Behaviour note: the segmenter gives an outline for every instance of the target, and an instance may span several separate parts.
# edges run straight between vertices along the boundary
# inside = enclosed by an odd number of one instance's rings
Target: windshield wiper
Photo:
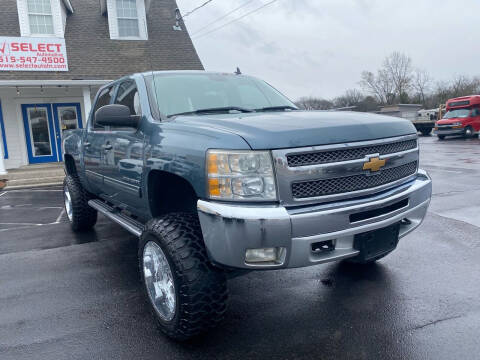
[[[197,114],[213,113],[217,112],[236,111],[247,113],[252,112],[255,110],[239,107],[234,106],[230,106],[228,107],[220,107],[210,108],[200,109],[193,111],[178,113],[167,116],[170,117],[176,116],[180,115]]]
[[[260,112],[263,111],[277,111],[294,110],[298,110],[298,108],[292,106],[286,105],[282,106],[273,106],[257,109],[254,110]]]

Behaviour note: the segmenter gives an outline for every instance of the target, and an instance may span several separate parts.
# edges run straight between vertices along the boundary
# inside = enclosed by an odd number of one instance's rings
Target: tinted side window
[[[117,96],[114,103],[124,105],[129,107],[131,115],[141,115],[141,111],[140,107],[138,91],[134,80],[128,80],[123,82],[119,86],[119,90],[118,88]]]
[[[95,116],[96,111],[101,107],[110,104],[113,94],[114,86],[106,88],[102,90],[93,109],[93,116]],[[94,120],[93,125],[94,129],[101,128],[105,128],[101,125],[98,125]]]

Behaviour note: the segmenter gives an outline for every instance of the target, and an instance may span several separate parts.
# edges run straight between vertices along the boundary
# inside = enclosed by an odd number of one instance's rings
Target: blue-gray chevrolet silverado
[[[141,278],[152,311],[164,333],[175,339],[187,339],[217,324],[226,312],[228,278],[250,271],[301,267],[342,260],[365,264],[372,263],[395,249],[399,239],[418,227],[425,216],[431,198],[431,180],[426,172],[419,169],[419,149],[415,127],[408,120],[363,113],[302,111],[267,83],[250,76],[192,71],[144,72],[123,78],[101,88],[96,96],[86,129],[73,130],[66,136],[63,144],[66,176],[64,183],[65,209],[74,232],[93,228],[98,211],[140,238],[138,253]]]

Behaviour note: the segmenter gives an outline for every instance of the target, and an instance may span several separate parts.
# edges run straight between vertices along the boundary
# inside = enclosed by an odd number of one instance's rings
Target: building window
[[[140,36],[139,29],[139,20],[138,16],[136,0],[116,0],[117,15],[119,36],[126,38],[132,37],[137,38]]]
[[[145,0],[102,0],[104,14],[108,15],[109,30],[111,39],[120,40],[148,40],[147,20],[146,15]]]
[[[30,31],[31,34],[48,35],[54,34],[53,18],[50,0],[27,0],[27,7],[29,23]]]

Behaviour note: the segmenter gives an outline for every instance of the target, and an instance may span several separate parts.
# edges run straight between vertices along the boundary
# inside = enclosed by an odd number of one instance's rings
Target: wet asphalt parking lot
[[[418,230],[402,239],[396,251],[367,269],[342,263],[335,263],[300,269],[251,273],[229,281],[230,307],[223,326],[188,343],[179,344],[166,339],[156,328],[141,292],[136,253],[137,239],[102,216],[93,232],[79,235],[71,232],[62,208],[63,202],[60,187],[0,192],[0,359],[265,359],[479,359],[480,353],[480,139],[448,139],[442,142],[433,137],[421,138],[421,167],[428,170],[434,181],[434,194],[427,218]]]

